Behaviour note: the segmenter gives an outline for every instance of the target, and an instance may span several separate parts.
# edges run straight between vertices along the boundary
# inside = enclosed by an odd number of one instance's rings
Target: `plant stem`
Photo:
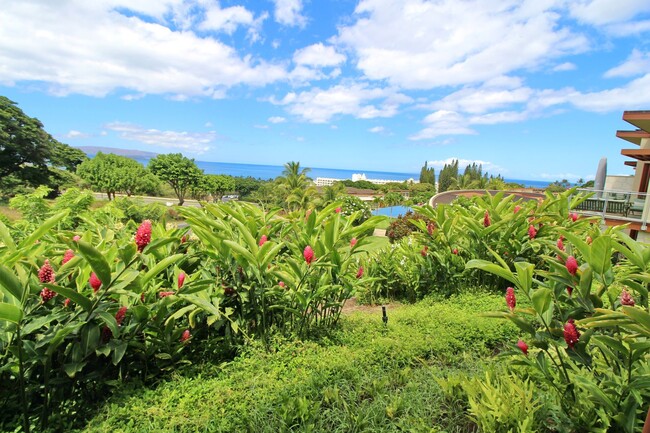
[[[18,346],[19,379],[19,389],[23,413],[23,429],[25,433],[29,433],[30,432],[28,404],[26,395],[24,377],[23,352],[22,341],[20,333],[20,325],[17,325],[16,338]]]

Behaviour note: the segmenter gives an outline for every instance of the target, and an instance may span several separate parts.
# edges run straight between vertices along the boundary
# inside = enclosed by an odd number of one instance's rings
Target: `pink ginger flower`
[[[79,235],[75,235],[73,238],[74,243],[75,242],[77,242],[82,238]]]
[[[573,212],[569,214],[569,218],[574,222],[576,222],[578,218],[578,214],[574,212]]]
[[[112,332],[109,327],[105,325],[102,329],[101,334],[101,339],[103,343],[108,343],[111,339],[113,335]]]
[[[528,235],[530,239],[534,239],[536,237],[537,233],[537,231],[533,225],[530,225],[528,229]]]
[[[41,297],[43,303],[45,303],[56,296],[56,292],[53,291],[47,288],[43,288],[40,293],[40,297]]]
[[[517,343],[517,347],[527,356],[528,354],[528,346],[524,341],[520,339]]]
[[[335,210],[335,213],[339,214],[340,212],[341,214],[341,207],[337,207]]]
[[[283,281],[279,281],[278,285],[283,288],[286,286],[284,282]]]
[[[73,258],[74,258],[75,255],[73,250],[71,249],[69,249],[65,251],[62,261],[62,264],[65,264]]]
[[[363,267],[360,266],[356,275],[357,280],[358,279],[362,278],[363,274],[364,274],[364,270]]]
[[[120,326],[121,326],[125,317],[127,311],[127,307],[126,306],[122,306],[118,311],[115,316],[116,321],[119,327]]]
[[[590,243],[591,245],[593,241],[591,237],[591,236],[587,236],[586,239],[586,243],[590,245]]]
[[[565,247],[563,242],[563,238],[562,236],[558,239],[557,244],[557,248],[562,251],[565,251]]]
[[[266,235],[262,235],[259,241],[258,246],[261,247],[266,243],[268,239]]]
[[[516,298],[515,294],[514,289],[513,287],[508,287],[506,290],[506,296],[505,294],[506,303],[510,310],[513,312],[515,308],[516,304]]]
[[[307,264],[310,265],[315,258],[314,252],[311,246],[307,245],[309,246],[306,246],[303,252],[303,256]]]
[[[356,238],[352,238],[350,242],[350,248],[354,248],[357,243],[357,239]]]
[[[521,210],[521,206],[517,205],[516,205],[513,210],[513,214],[514,212],[515,214],[519,212]]]
[[[179,290],[181,289],[184,283],[186,277],[185,273],[181,272],[180,272],[177,279],[177,285]]]
[[[94,272],[92,272],[89,279],[89,282],[92,288],[95,293],[99,290],[102,284],[101,280],[100,280]]]
[[[138,252],[142,252],[145,247],[149,244],[151,240],[152,224],[150,220],[144,220],[139,227],[136,232],[135,237],[135,242],[137,246]]]
[[[187,235],[183,235],[180,240],[180,243],[183,244],[187,242]]]
[[[427,225],[427,231],[429,235],[432,235],[434,231],[435,227],[433,223],[431,222],[430,221]]]
[[[424,246],[422,250],[421,249],[420,254],[423,256],[421,257],[426,257],[428,252],[428,246]]]
[[[573,256],[568,256],[565,265],[567,270],[571,275],[575,275],[578,269],[578,264],[576,260]]]
[[[43,265],[39,270],[38,275],[40,283],[55,283],[55,276],[54,271],[48,259],[46,259]]]
[[[630,306],[635,306],[635,302],[633,298],[630,294],[626,289],[623,289],[623,290],[620,296],[620,301],[621,305]]]
[[[71,300],[69,298],[65,298],[67,299],[64,302],[64,307],[67,308],[69,307]]]
[[[189,329],[186,329],[182,334],[180,340],[181,343],[185,343],[191,338],[191,334]]]
[[[176,293],[173,291],[163,291],[159,293],[159,297],[162,298],[164,298],[168,296],[174,295]]]
[[[569,296],[570,297],[572,296],[573,288],[574,287],[568,286],[567,285],[566,289]]]
[[[573,349],[574,345],[579,341],[580,334],[575,325],[573,319],[569,319],[567,323],[564,326],[563,334],[566,342],[569,348]]]
[[[491,224],[490,215],[489,217],[489,212],[486,210],[484,214],[484,216],[483,223],[484,227],[489,227]]]
[[[457,248],[455,248],[452,250],[452,254],[457,255],[459,254],[459,252]]]

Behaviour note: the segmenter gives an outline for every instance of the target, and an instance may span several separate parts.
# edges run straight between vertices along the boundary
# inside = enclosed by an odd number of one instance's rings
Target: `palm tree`
[[[307,177],[307,173],[312,169],[308,168],[300,168],[300,162],[291,161],[284,164],[284,169],[281,177],[282,181],[288,185],[290,189],[296,189],[294,188],[304,187],[311,179]]]

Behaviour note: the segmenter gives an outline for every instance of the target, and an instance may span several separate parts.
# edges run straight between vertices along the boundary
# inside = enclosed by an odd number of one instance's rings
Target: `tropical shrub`
[[[337,200],[340,202],[341,212],[345,215],[349,217],[355,214],[358,214],[355,218],[355,224],[360,224],[368,220],[371,216],[371,210],[368,204],[357,197],[349,195],[344,195]]]

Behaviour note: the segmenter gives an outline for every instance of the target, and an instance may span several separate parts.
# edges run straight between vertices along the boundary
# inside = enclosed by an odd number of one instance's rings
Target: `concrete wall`
[[[636,191],[634,188],[635,183],[635,179],[634,175],[624,176],[607,175],[605,183],[604,190],[609,191]]]

